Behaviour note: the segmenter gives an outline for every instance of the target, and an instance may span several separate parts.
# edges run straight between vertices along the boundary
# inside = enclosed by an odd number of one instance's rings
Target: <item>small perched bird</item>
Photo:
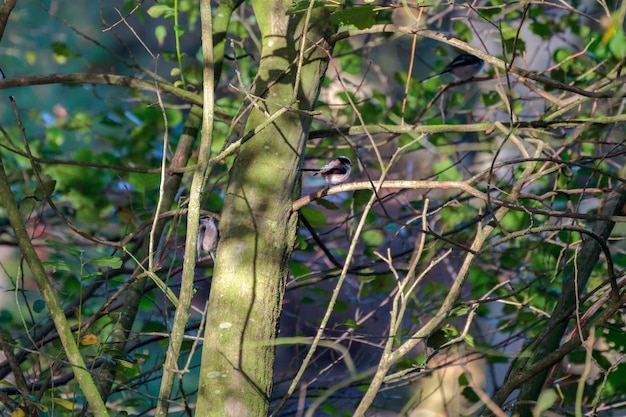
[[[460,80],[467,80],[473,78],[482,68],[484,64],[483,60],[471,54],[464,53],[457,56],[453,61],[448,64],[444,70],[436,74],[423,79],[422,82],[442,75],[450,72],[455,77]]]
[[[209,253],[215,263],[215,252],[219,238],[219,230],[216,221],[212,216],[206,215],[201,215],[199,221],[199,228],[197,246],[197,255],[199,259],[201,256],[201,252]]]
[[[325,165],[318,169],[302,169],[302,171],[310,171],[315,173],[312,175],[321,175],[325,180],[328,187],[339,184],[347,180],[351,172],[352,162],[348,157],[340,156],[331,160]]]

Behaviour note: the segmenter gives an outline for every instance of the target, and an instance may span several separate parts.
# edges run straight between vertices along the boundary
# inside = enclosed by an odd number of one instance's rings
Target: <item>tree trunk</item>
[[[272,385],[274,351],[271,342],[276,336],[285,282],[289,272],[289,262],[296,234],[298,214],[291,211],[292,202],[300,194],[300,168],[311,119],[297,110],[311,111],[317,98],[320,82],[326,70],[328,45],[324,38],[324,33],[332,33],[328,17],[324,8],[314,8],[306,34],[300,80],[297,79],[302,35],[306,13],[288,16],[285,1],[258,0],[251,2],[262,34],[262,54],[254,90],[255,97],[259,98],[247,121],[246,132],[258,131],[241,148],[232,168],[223,208],[220,226],[222,237],[217,250],[217,258],[211,290],[203,348],[198,400],[196,416],[267,416]],[[262,129],[258,128],[277,112],[285,112]]]

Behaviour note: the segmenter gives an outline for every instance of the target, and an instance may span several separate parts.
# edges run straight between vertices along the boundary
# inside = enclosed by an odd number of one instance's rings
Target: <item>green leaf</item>
[[[530,23],[530,28],[533,33],[539,36],[544,40],[552,39],[551,38],[553,35],[553,28],[551,24],[545,19],[539,19],[541,20],[536,20]]]
[[[70,410],[76,410],[76,402],[71,400],[69,400],[55,396],[54,399],[54,403],[58,406],[65,409]]]
[[[462,396],[467,400],[472,403],[476,403],[476,402],[480,401],[480,397],[477,395],[473,389],[469,387],[465,387],[462,391]]]
[[[448,326],[442,328],[442,330],[446,335],[449,339],[451,339],[459,335],[460,334],[457,328],[453,327],[455,326],[448,325]]]
[[[135,190],[141,194],[145,194],[146,192],[155,188],[160,184],[161,178],[159,174],[130,173],[128,177],[128,181],[132,186]]]
[[[48,239],[45,241],[48,245],[53,246],[62,249],[63,251],[71,254],[76,256],[80,256],[83,252],[84,251],[79,250],[72,246],[70,246],[66,243],[57,241],[52,239]]]
[[[332,416],[335,416],[339,414],[339,410],[335,405],[328,401],[324,401],[320,408],[323,412]]]
[[[518,230],[527,224],[527,214],[522,211],[509,211],[503,218],[500,223],[504,229],[509,231]]]
[[[34,195],[39,198],[43,198],[47,195],[49,196],[53,194],[57,182],[51,176],[47,175],[42,176],[42,184],[37,186]]]
[[[489,91],[482,94],[481,95],[481,102],[487,107],[491,106],[501,101],[500,95],[495,91]]]
[[[293,259],[291,261],[290,269],[292,276],[297,277],[301,277],[310,273],[311,271],[310,267],[304,263]]]
[[[299,0],[301,1],[294,2],[287,12],[288,15],[292,15],[305,12],[309,9],[310,4],[310,0]],[[314,8],[326,6],[326,2],[322,1],[315,1],[313,7]]]
[[[303,207],[300,211],[301,215],[306,218],[309,223],[314,227],[318,227],[325,226],[327,222],[326,216],[319,210],[314,209],[310,207]]]
[[[175,25],[174,28],[175,33],[179,36],[180,36],[184,35],[185,31],[185,27],[181,25]]]
[[[434,163],[433,167],[435,172],[437,173],[437,179],[440,181],[462,181],[462,175],[456,167],[454,162],[449,158],[445,158]]]
[[[160,47],[161,46],[162,46],[167,35],[167,28],[163,25],[158,25],[155,29],[155,37]]]
[[[119,257],[109,256],[104,256],[106,257],[102,257],[91,259],[90,263],[97,266],[105,267],[109,267],[115,269],[119,269],[122,265],[122,261]]]
[[[446,334],[442,329],[437,329],[426,341],[426,346],[434,349],[438,349],[440,347],[448,341]]]
[[[347,319],[341,322],[341,324],[345,326],[353,329],[357,329],[360,327],[357,322],[353,319]]]
[[[362,233],[362,239],[369,245],[375,246],[377,247],[381,245],[385,240],[385,234],[381,230],[375,229],[373,230],[368,230]]]
[[[417,367],[421,367],[425,365],[427,360],[428,360],[428,355],[424,353],[420,353],[414,358],[415,366]]]
[[[335,24],[343,27],[360,29],[364,29],[372,27],[376,23],[375,18],[376,14],[375,10],[378,6],[354,6],[339,10],[331,14],[330,17],[331,22]]]
[[[10,311],[6,310],[0,310],[0,324],[7,326],[11,323],[13,322],[13,315]]]
[[[542,391],[537,401],[536,405],[533,409],[533,417],[540,417],[544,415],[544,412],[548,410],[554,405],[558,398],[558,396],[555,391],[551,389],[546,390]]]
[[[373,281],[376,280],[377,276],[375,275],[359,275],[359,277],[358,278],[361,283],[368,283]],[[362,272],[364,272],[363,270]]]
[[[456,311],[455,311],[453,315],[456,317],[460,317],[465,315],[469,312],[469,308],[468,307],[464,307],[462,308],[461,308]]]
[[[100,271],[96,272],[95,272],[83,275],[82,277],[81,275],[81,281],[86,282],[84,281],[88,281],[91,278],[95,277],[99,277],[102,276],[102,272],[98,272]]]
[[[461,21],[462,20],[458,20],[453,23],[453,28],[454,30],[457,34],[459,39],[469,42],[473,39],[473,30],[466,24]]]
[[[158,5],[154,5],[150,7],[147,11],[148,15],[152,17],[153,18],[157,18],[163,15],[166,19],[167,18],[174,15],[174,10],[172,7],[165,5],[160,4]]]
[[[622,60],[626,55],[626,37],[623,28],[619,27],[616,31],[614,35],[611,39],[608,44],[608,48],[615,58]]]
[[[353,194],[353,206],[355,212],[360,212],[370,199],[373,192],[370,190],[356,190]]]
[[[79,57],[80,55],[71,50],[66,44],[62,43],[54,42],[55,43],[51,43],[50,47],[54,55],[58,57],[70,58],[75,57]]]
[[[339,313],[346,313],[349,309],[349,305],[347,302],[338,300],[335,304],[334,308],[334,312]]]
[[[339,208],[336,204],[330,201],[323,199],[318,199],[315,203],[329,210],[338,210]]]
[[[463,372],[458,378],[458,384],[461,386],[467,386],[469,385],[469,381],[465,372]]]
[[[46,308],[46,305],[43,299],[38,299],[34,301],[33,306],[33,310],[35,313],[39,313],[43,312]]]
[[[47,261],[43,262],[44,269],[45,268],[52,268],[52,272],[59,271],[71,271],[71,266],[65,262],[60,260],[55,260],[51,261]]]

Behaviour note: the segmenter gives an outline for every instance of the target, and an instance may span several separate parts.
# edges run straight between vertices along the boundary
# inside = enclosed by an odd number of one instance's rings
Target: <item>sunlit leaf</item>
[[[462,175],[459,171],[455,163],[449,158],[444,158],[439,161],[435,162],[434,169],[438,174],[437,176],[440,181],[462,181]]]
[[[15,387],[15,385],[9,381],[5,379],[0,379],[0,385],[6,386],[9,387]]]
[[[11,417],[25,417],[25,414],[22,408],[17,408],[11,413]]]
[[[71,58],[80,56],[81,55],[76,53],[65,44],[64,43],[54,42],[50,46],[55,57],[61,58]]]
[[[623,27],[619,26],[615,32],[614,36],[611,39],[608,44],[609,49],[615,58],[619,59],[623,59],[626,55],[626,38]]]
[[[68,400],[57,396],[54,397],[54,402],[56,405],[65,409],[73,411],[77,409],[75,401]]]
[[[93,345],[98,343],[98,338],[95,334],[90,333],[85,335],[81,338],[81,343],[84,347],[85,346]]]

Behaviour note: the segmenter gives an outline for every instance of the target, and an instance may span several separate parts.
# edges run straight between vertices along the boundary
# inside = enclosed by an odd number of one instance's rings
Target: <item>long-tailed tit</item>
[[[328,187],[339,184],[347,180],[351,172],[352,162],[348,157],[340,156],[331,160],[325,165],[318,169],[302,169],[302,171],[310,171],[315,173],[312,175],[321,175],[325,180]]]
[[[202,215],[199,219],[199,228],[197,246],[197,255],[199,259],[201,256],[201,252],[209,253],[215,262],[215,252],[220,236],[217,224],[214,218],[208,215]]]
[[[460,80],[467,80],[473,78],[482,68],[484,64],[483,60],[471,54],[464,53],[459,55],[447,65],[445,69],[441,72],[423,79],[422,82],[442,75],[450,72],[455,77]]]

